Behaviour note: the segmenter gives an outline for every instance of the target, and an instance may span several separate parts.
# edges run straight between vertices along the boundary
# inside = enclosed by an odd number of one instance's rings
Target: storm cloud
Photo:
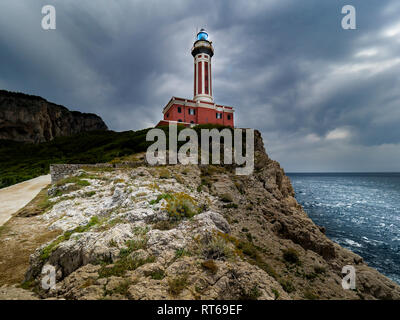
[[[100,0],[60,1],[1,0],[0,8],[0,88],[38,95],[74,110],[99,114],[113,131],[134,130],[154,126],[162,117],[161,110],[172,96],[192,98],[193,92],[193,59],[189,52],[197,29],[205,26],[215,47],[213,62],[213,92],[216,103],[235,106],[236,126],[257,128],[262,132],[269,155],[280,162],[287,171],[400,171],[400,4],[397,0],[379,1],[264,0],[206,1],[175,0],[170,1]],[[41,27],[41,7],[48,4],[54,5],[57,11],[57,30],[45,32]],[[341,26],[341,8],[349,3],[357,9],[357,30],[343,30]]]

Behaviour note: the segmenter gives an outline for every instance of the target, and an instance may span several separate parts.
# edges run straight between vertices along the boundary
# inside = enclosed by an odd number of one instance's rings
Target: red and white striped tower
[[[194,44],[192,48],[191,52],[194,58],[194,101],[202,101],[213,102],[212,91],[211,62],[211,59],[214,54],[214,48],[213,50],[212,42],[208,40],[208,36],[207,32],[202,28],[197,35],[197,39]]]

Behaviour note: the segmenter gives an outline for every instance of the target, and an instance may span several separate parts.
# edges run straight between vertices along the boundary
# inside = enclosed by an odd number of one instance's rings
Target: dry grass
[[[29,257],[35,250],[39,246],[57,237],[61,233],[58,231],[49,231],[37,217],[14,217],[8,221],[0,233],[0,286],[7,284],[19,284],[24,280],[24,276],[29,265]]]
[[[45,188],[40,191],[36,197],[32,200],[23,208],[19,210],[16,214],[16,216],[21,217],[28,217],[35,216],[41,214],[51,205],[48,200],[47,192],[47,188]]]
[[[182,276],[171,279],[168,280],[168,291],[171,295],[176,296],[178,296],[188,285],[188,276],[187,274],[183,274]]]

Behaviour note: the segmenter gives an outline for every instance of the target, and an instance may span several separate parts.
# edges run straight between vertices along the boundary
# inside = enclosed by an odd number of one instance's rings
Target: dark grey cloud
[[[196,28],[204,26],[209,30],[216,52],[213,61],[213,75],[214,97],[218,103],[235,106],[237,126],[257,128],[263,132],[268,152],[289,171],[400,171],[400,94],[398,90],[400,83],[400,4],[397,0],[380,1],[260,0],[214,1],[208,0],[200,2],[184,0],[161,1],[107,0],[55,1],[1,0],[0,8],[0,88],[36,94],[75,110],[98,113],[113,130],[133,130],[154,125],[162,117],[161,110],[171,96],[192,97],[193,66],[190,51]],[[40,26],[41,6],[52,3],[57,9],[57,31],[43,31]],[[347,4],[353,4],[357,10],[357,30],[347,32],[341,28],[341,7]]]

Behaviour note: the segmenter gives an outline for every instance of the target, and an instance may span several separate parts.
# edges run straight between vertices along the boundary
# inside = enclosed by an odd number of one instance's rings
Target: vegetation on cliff
[[[101,131],[89,132],[67,137],[60,137],[49,142],[37,144],[30,144],[19,142],[0,140],[0,188],[4,187],[48,173],[50,164],[63,163],[81,163],[86,164],[101,163],[110,161],[117,157],[131,154],[145,150],[147,146],[145,139],[147,129],[135,132],[131,131],[125,132]]]
[[[232,166],[181,165],[149,166],[143,162],[144,153],[129,157],[138,165],[113,168],[96,168],[86,167],[53,185],[29,206],[23,209],[0,230],[0,253],[3,262],[0,266],[0,284],[20,284],[22,288],[34,290],[36,298],[77,299],[345,299],[400,299],[400,287],[364,263],[361,257],[337,245],[325,236],[322,229],[314,224],[294,198],[294,192],[289,179],[276,161],[271,160],[265,152],[260,134],[255,131],[255,171],[249,176],[237,176]],[[41,288],[42,268],[46,263],[56,267],[57,289],[49,291]],[[344,290],[341,285],[342,277],[341,270],[344,265],[353,265],[356,269],[356,290]],[[20,289],[15,295],[28,295],[27,290]],[[4,293],[14,295],[14,287]]]
[[[12,141],[0,140],[0,188],[6,187],[13,184],[37,177],[44,174],[48,174],[50,164],[65,163],[92,164],[109,162],[116,158],[131,155],[140,152],[144,152],[154,142],[146,142],[146,134],[151,128],[135,131],[116,132],[112,131],[97,131],[87,132],[67,137],[60,137],[48,142],[37,144],[30,144]],[[196,126],[194,130],[199,130],[202,128],[214,128],[223,129],[223,126],[205,125],[200,126]],[[166,133],[168,138],[168,127],[161,127]],[[183,126],[178,126],[178,131],[183,129]]]

